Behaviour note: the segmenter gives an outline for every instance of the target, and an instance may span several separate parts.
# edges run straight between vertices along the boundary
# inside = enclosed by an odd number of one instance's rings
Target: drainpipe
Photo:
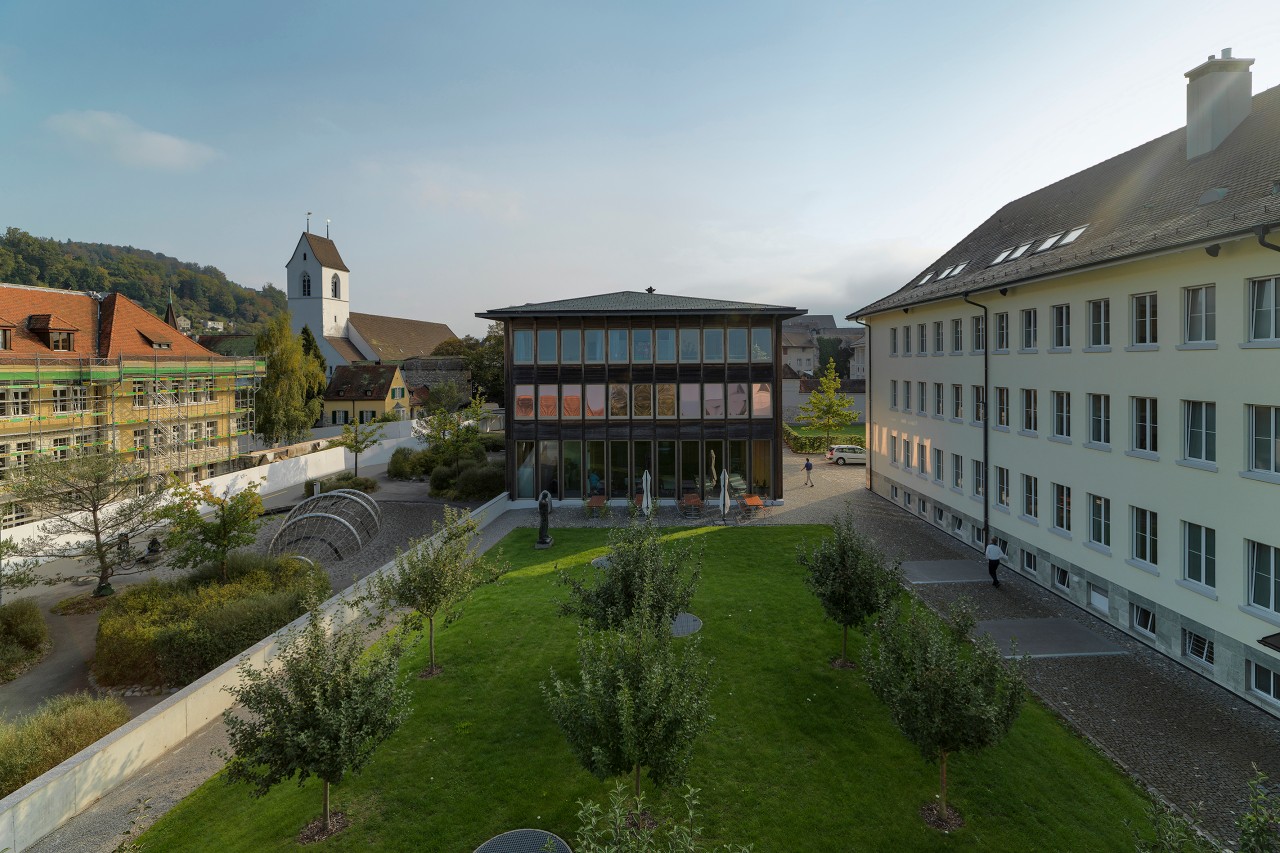
[[[969,298],[969,291],[962,294],[963,302],[965,302],[983,310],[983,387],[984,391],[983,414],[983,532],[984,547],[990,538],[990,479],[989,475],[990,407],[989,360],[991,347],[989,322],[989,311],[987,306],[973,301]]]
[[[1270,233],[1270,226],[1264,224],[1256,227],[1254,231],[1257,237],[1259,245],[1272,250],[1280,252],[1280,245],[1272,243],[1266,240],[1266,236]]]
[[[865,343],[866,361],[864,387],[864,397],[866,404],[866,411],[864,415],[865,430],[864,430],[866,458],[866,479],[865,489],[873,491],[874,466],[872,461],[874,457],[870,447],[872,436],[873,421],[872,414],[873,398],[871,386],[872,332],[872,327],[868,324],[864,324],[866,329],[864,337]]]

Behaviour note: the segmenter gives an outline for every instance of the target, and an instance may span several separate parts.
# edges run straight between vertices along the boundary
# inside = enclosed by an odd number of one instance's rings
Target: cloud
[[[95,149],[121,164],[132,168],[172,172],[194,171],[220,156],[216,150],[206,145],[142,127],[123,114],[101,111],[74,111],[51,116],[46,122],[47,126],[62,137],[91,150]]]

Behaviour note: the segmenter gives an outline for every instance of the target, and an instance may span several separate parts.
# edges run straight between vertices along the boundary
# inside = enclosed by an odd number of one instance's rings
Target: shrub
[[[458,463],[451,463],[438,465],[432,472],[430,478],[430,491],[433,496],[445,497],[450,493],[460,471]]]
[[[181,686],[193,681],[305,612],[305,599],[323,597],[330,587],[324,571],[296,560],[269,558],[258,554],[234,553],[227,569],[229,581],[221,582],[216,567],[206,567],[176,581],[152,581],[132,587],[114,598],[100,619],[93,671],[100,682],[107,685],[140,684]]]
[[[473,460],[478,463],[483,463],[487,461],[487,451],[483,443],[477,440],[465,446],[461,452],[461,458]]]
[[[29,651],[38,650],[48,639],[48,630],[43,616],[35,600],[31,598],[22,598],[0,606],[0,644],[13,643]]]
[[[501,493],[505,488],[505,463],[498,463],[468,466],[458,473],[453,495],[459,500],[487,500]]]
[[[505,451],[506,443],[505,435],[501,433],[481,433],[478,437],[480,444],[486,452],[500,452]]]
[[[351,472],[342,472],[327,481],[325,490],[329,491],[337,489],[355,489],[367,493],[377,492],[378,486],[376,480],[366,477],[360,477]]]
[[[95,699],[85,693],[52,697],[33,714],[14,723],[0,722],[0,797],[6,796],[125,723],[130,718],[126,706],[117,698]]]
[[[398,447],[393,452],[388,462],[386,475],[391,479],[411,480],[420,475],[414,466],[415,456],[415,451],[407,447]]]

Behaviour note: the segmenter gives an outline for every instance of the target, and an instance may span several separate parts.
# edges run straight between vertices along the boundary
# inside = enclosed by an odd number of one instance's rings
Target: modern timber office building
[[[93,448],[126,454],[151,476],[175,474],[188,482],[233,470],[253,431],[253,394],[265,367],[259,360],[217,356],[120,294],[98,294],[4,284],[0,286],[0,480],[25,466],[34,454],[66,458],[74,451]],[[32,520],[27,509],[0,496],[4,527]]]
[[[480,313],[476,316],[505,323],[508,487],[512,499],[536,498],[545,488],[557,499],[583,499],[593,493],[627,501],[640,491],[644,471],[650,473],[656,498],[674,500],[688,493],[714,499],[726,469],[734,491],[750,491],[778,501],[783,495],[781,461],[781,322],[804,312],[788,307],[640,292],[617,293],[516,306]]]
[[[1014,570],[1272,713],[1280,713],[1280,260],[1280,147],[1280,87],[1252,96],[1250,61],[1224,53],[1187,72],[1188,125],[1010,203],[894,293],[851,314],[869,326],[870,488],[979,549],[986,530],[1000,539]]]

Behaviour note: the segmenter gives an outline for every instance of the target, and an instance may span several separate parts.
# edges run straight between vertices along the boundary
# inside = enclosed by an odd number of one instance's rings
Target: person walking
[[[811,475],[813,468],[812,462],[809,457],[806,457],[803,468],[805,475],[805,480],[804,484],[811,487],[814,486]]]
[[[993,586],[998,588],[1000,585],[997,574],[1001,561],[1005,556],[996,538],[992,537],[988,545],[985,550],[985,555],[988,562],[989,573],[992,579]]]

